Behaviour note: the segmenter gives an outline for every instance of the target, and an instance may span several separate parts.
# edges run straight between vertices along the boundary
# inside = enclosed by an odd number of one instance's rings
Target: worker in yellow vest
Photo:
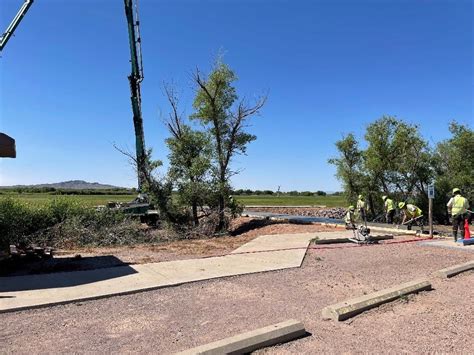
[[[382,198],[384,202],[384,211],[386,215],[386,223],[391,224],[393,224],[393,220],[395,213],[396,209],[395,208],[395,204],[393,200],[389,198],[387,197],[389,196],[384,195]]]
[[[358,196],[357,206],[357,210],[361,221],[365,221],[366,219],[366,203],[362,194]]]
[[[464,239],[464,221],[467,217],[467,213],[469,208],[469,204],[467,199],[461,195],[461,192],[459,188],[454,188],[452,192],[453,196],[447,204],[448,212],[450,212],[452,219],[453,233],[454,241],[457,241],[457,234],[458,228],[461,232],[461,239]]]
[[[349,205],[344,221],[345,219],[345,223],[346,229],[356,229],[355,224],[355,218],[354,214],[355,212],[355,208],[352,204],[350,207]]]
[[[417,218],[422,216],[423,214],[421,209],[415,205],[413,204],[407,204],[404,202],[399,202],[398,206],[402,213],[403,211],[403,215],[402,226],[406,222],[413,221],[409,223],[408,222],[407,226],[410,231],[412,224],[416,222],[422,229],[423,225],[420,219],[416,220]]]

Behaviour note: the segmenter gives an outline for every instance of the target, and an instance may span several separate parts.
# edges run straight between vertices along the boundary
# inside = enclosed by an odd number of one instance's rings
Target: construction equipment
[[[132,109],[135,134],[136,156],[136,163],[138,179],[138,190],[141,191],[146,180],[147,168],[147,160],[145,148],[145,144],[141,106],[141,96],[140,85],[144,78],[143,73],[141,39],[139,25],[140,23],[138,13],[138,0],[124,0],[125,11],[128,27],[129,40],[131,60],[131,73],[128,77],[130,85]],[[25,0],[16,15],[3,34],[0,39],[0,51],[2,51],[25,15],[35,0]],[[10,157],[17,154],[12,153],[11,141],[5,141],[10,147],[7,156]],[[5,140],[1,137],[1,143]]]
[[[4,49],[11,36],[13,36],[14,32],[29,9],[33,3],[34,0],[25,0],[14,18],[0,38],[0,52]],[[15,140],[4,133],[0,133],[0,158],[16,158],[16,151]]]
[[[34,0],[25,0],[25,1],[19,10],[14,18],[0,38],[0,51],[2,51],[6,45],[11,36],[15,33],[14,32],[27,12],[31,6],[33,4]]]
[[[369,228],[365,225],[366,226],[362,225],[357,228],[353,229],[354,238],[349,238],[349,240],[355,243],[360,244],[369,244],[376,243],[376,241],[371,238],[370,233],[370,228]]]
[[[366,215],[364,215],[364,224],[359,226],[358,228],[354,228],[353,230],[354,238],[349,238],[349,240],[358,244],[371,244],[377,242],[371,238],[370,233],[370,228],[368,228]]]
[[[98,209],[106,208],[118,210],[134,218],[139,219],[141,223],[145,223],[151,226],[156,226],[159,221],[159,211],[155,209],[153,204],[149,200],[147,194],[139,194],[133,201],[124,203],[114,202],[108,202],[106,206],[98,206]]]
[[[140,85],[144,78],[143,71],[141,43],[141,39],[139,26],[138,7],[138,0],[124,0],[125,11],[128,27],[129,41],[131,60],[131,73],[128,77],[130,85],[132,109],[135,134],[136,156],[136,164],[138,179],[138,191],[141,192],[146,181],[147,171],[147,159],[145,149],[145,144],[141,106],[141,94]]]

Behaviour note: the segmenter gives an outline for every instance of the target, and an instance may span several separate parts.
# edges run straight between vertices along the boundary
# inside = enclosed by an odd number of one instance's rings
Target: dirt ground
[[[259,352],[266,353],[415,353],[435,352],[446,353],[472,353],[474,338],[469,336],[474,322],[473,289],[474,272],[465,273],[449,280],[434,280],[434,291],[418,294],[365,313],[344,322],[325,321],[321,320],[321,309],[328,305],[428,275],[436,270],[473,259],[473,253],[465,251],[422,246],[416,243],[407,243],[363,247],[341,244],[336,248],[309,249],[301,268],[211,280],[129,295],[33,310],[1,314],[0,342],[3,352],[10,353],[132,352],[168,354],[289,319],[301,320],[311,336]],[[258,233],[268,234],[274,226],[259,228]],[[313,226],[287,226],[290,230]]]
[[[327,227],[319,225],[297,225],[242,217],[235,220],[232,225],[231,235],[206,239],[195,239],[168,241],[151,245],[139,245],[108,247],[93,247],[64,250],[55,250],[55,259],[37,261],[15,265],[9,265],[8,269],[0,270],[0,276],[17,276],[29,274],[70,271],[88,270],[98,268],[118,266],[126,264],[136,264],[205,257],[212,256],[225,255],[258,236],[282,233],[298,233],[324,231],[334,231],[335,227]]]

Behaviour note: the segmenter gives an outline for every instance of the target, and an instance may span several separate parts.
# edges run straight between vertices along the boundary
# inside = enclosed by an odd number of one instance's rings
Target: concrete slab
[[[0,277],[0,312],[4,312],[99,298],[132,293],[216,278],[299,267],[303,260],[310,241],[316,234],[307,233],[303,234],[262,236],[236,250],[236,253],[219,257],[185,260],[108,268],[85,271],[57,273],[14,277]]]
[[[367,310],[392,301],[404,295],[432,289],[431,288],[431,283],[427,280],[417,280],[395,286],[391,288],[383,290],[359,297],[351,299],[326,307],[322,311],[322,315],[324,319],[332,319],[338,321],[342,321],[361,313]]]
[[[474,260],[466,263],[460,264],[443,269],[439,270],[435,272],[435,276],[441,277],[444,278],[449,278],[470,270],[474,270]]]
[[[272,325],[235,336],[184,351],[179,353],[179,355],[203,354],[208,355],[233,354],[245,354],[266,347],[290,341],[304,336],[306,332],[302,323],[295,320],[290,320]]]
[[[418,243],[418,244],[422,246],[437,247],[452,249],[460,250],[470,252],[474,252],[474,245],[463,245],[459,243],[454,242],[454,240],[450,238],[451,239],[441,239],[429,241],[425,241]]]
[[[316,237],[320,233],[301,233],[299,234],[286,234],[270,235],[262,236],[251,241],[243,245],[237,249],[232,252],[232,254],[245,252],[266,251],[280,250],[286,248],[307,248],[310,240]]]

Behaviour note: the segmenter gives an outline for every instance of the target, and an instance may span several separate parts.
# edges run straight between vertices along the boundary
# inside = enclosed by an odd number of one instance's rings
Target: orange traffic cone
[[[469,224],[468,219],[465,219],[464,230],[465,228],[464,239],[470,239],[471,234],[470,233]]]

